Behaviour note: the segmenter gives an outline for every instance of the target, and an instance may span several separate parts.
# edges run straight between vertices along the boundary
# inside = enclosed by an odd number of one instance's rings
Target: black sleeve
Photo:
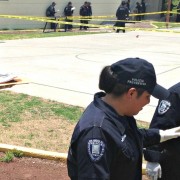
[[[130,9],[126,8],[126,17],[129,17],[129,10]]]
[[[139,129],[140,134],[142,135],[143,141],[143,147],[147,147],[157,144],[159,144],[160,140],[159,129]]]
[[[180,126],[180,99],[176,93],[171,93],[169,97],[165,100],[163,100],[159,101],[159,102],[154,115],[152,121],[150,125],[150,128],[156,128],[166,130],[164,129],[169,129],[175,127]],[[155,162],[159,162],[163,159],[165,158],[166,154],[172,153],[170,154],[172,154],[180,152],[180,138],[176,139],[173,139],[159,144],[146,149],[144,152],[144,156],[147,161]]]
[[[109,180],[110,178],[110,166],[113,153],[111,155],[112,149],[110,149],[114,146],[108,143],[113,141],[109,141],[109,137],[105,134],[101,128],[95,127],[92,129],[86,130],[82,135],[79,140],[77,144],[77,152],[78,176],[78,180],[84,180],[88,179],[92,180],[96,180],[100,179],[105,180]]]

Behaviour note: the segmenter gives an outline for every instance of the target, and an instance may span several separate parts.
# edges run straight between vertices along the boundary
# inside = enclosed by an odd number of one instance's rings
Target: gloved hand
[[[159,133],[161,137],[160,143],[161,142],[162,142],[175,138],[180,137],[180,127],[175,127],[175,128],[164,130],[160,130]]]
[[[156,179],[161,178],[162,174],[162,172],[160,164],[155,162],[147,162],[146,169],[147,176],[148,176],[150,180],[158,180]]]

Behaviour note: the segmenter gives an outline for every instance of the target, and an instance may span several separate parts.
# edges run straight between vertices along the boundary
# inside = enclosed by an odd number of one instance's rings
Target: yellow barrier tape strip
[[[8,15],[0,15],[1,18],[9,18],[28,20],[32,20],[46,22],[50,22],[54,23],[63,24],[64,21],[64,25],[65,24],[69,24],[65,22],[64,20],[66,19],[63,17],[62,17],[55,19],[52,17],[53,18],[41,17],[28,16],[24,16]],[[115,21],[130,23],[134,23],[145,22],[147,21],[141,21],[125,20],[120,20],[104,19],[78,19],[81,20],[87,20],[91,21],[89,20],[96,21],[108,21],[117,22]],[[165,22],[161,22],[157,21],[157,23],[163,23]],[[171,23],[173,22],[168,22]],[[155,20],[154,22],[156,22]],[[70,24],[72,23],[68,23]],[[176,24],[178,24],[177,22]]]
[[[90,19],[88,20],[94,19],[109,18],[114,18],[117,16],[113,15],[110,15],[106,16],[76,16],[70,17],[68,18],[77,19]],[[156,12],[142,13],[136,14],[138,13],[133,13],[131,14],[130,12],[130,16],[148,15],[155,14],[170,13],[179,14],[179,13],[172,11],[159,11],[161,12]],[[28,16],[24,16],[8,15],[0,15],[0,17],[9,17],[7,16],[16,17],[23,17],[41,19],[49,19],[49,17],[44,17]],[[63,18],[61,19],[67,18],[63,16],[58,18],[60,19]]]
[[[69,24],[81,26],[81,25],[91,27],[105,28],[105,29],[109,28],[113,29],[114,27],[113,25],[107,25],[91,24],[85,24],[73,22],[68,22],[56,20],[49,19],[45,18],[41,18],[40,16],[40,18],[31,16],[22,16],[6,15],[0,15],[0,17],[5,18],[10,18],[26,20],[37,21],[43,22],[47,22],[61,24]],[[123,28],[115,27],[117,30],[117,28],[120,29],[127,29],[131,31],[139,30],[146,31],[150,31],[167,32],[171,32],[180,33],[180,32],[172,30],[166,29],[157,29],[153,28],[155,29],[149,28],[128,28],[130,27],[126,28]],[[138,22],[140,22],[139,20]]]
[[[95,20],[105,18],[103,19],[108,18],[116,18],[115,15],[110,15],[108,16],[75,16],[67,17],[68,19],[79,20]],[[43,17],[29,16],[25,16],[9,15],[0,15],[0,17],[9,18],[9,17],[16,18],[28,18],[32,19],[30,18],[37,19],[51,19],[55,17]],[[159,14],[165,13],[180,14],[180,13],[172,11],[162,11],[160,12],[152,12],[146,13],[132,14],[128,15],[131,16],[137,16],[144,15]],[[63,20],[67,18],[63,16],[61,17],[62,16],[58,17],[55,19],[59,19]]]

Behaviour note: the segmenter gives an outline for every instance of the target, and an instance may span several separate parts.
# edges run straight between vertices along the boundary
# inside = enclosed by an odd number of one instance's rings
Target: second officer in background
[[[118,34],[120,30],[124,31],[122,32],[125,33],[125,21],[122,20],[127,20],[129,17],[129,10],[126,5],[126,2],[124,1],[123,0],[120,6],[119,6],[116,12],[116,16],[118,21],[116,22],[114,26],[119,27],[121,27],[119,28],[118,27],[116,31]],[[122,28],[121,30],[120,28],[121,28]]]
[[[72,6],[72,2],[68,2],[67,6],[64,8],[65,21],[69,23],[73,22],[73,19],[72,18],[75,7]],[[65,24],[65,32],[68,30],[72,30],[72,26],[73,28],[72,24]]]

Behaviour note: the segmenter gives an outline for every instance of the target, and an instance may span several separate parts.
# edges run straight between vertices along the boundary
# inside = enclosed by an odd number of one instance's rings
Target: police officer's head
[[[57,4],[54,2],[52,2],[52,6],[55,6]]]
[[[116,96],[120,96],[131,88],[136,88],[139,97],[144,91],[146,91],[150,94],[159,99],[161,95],[168,96],[169,94],[167,90],[160,86],[156,84],[156,76],[154,68],[152,64],[147,61],[143,59],[137,58],[126,58],[128,59],[121,60],[109,66],[104,67],[100,75],[99,84],[99,88],[107,93],[110,93]]]
[[[132,116],[138,114],[143,107],[150,102],[150,94],[154,95],[154,90],[157,98],[158,98],[160,94],[164,93],[164,95],[168,95],[164,91],[169,93],[168,91],[160,86],[156,82],[156,77],[154,68],[152,64],[145,60],[137,58],[126,58],[128,59],[121,60],[115,63],[110,66],[106,66],[102,71],[100,75],[99,84],[100,89],[106,92],[104,99],[108,104],[113,106],[113,107],[119,114],[123,115]]]
[[[127,2],[123,1],[122,0],[121,5],[125,5],[126,3]]]
[[[88,6],[88,2],[86,0],[84,3],[84,6]]]
[[[72,4],[72,2],[70,0],[68,3],[68,6],[71,6]]]

